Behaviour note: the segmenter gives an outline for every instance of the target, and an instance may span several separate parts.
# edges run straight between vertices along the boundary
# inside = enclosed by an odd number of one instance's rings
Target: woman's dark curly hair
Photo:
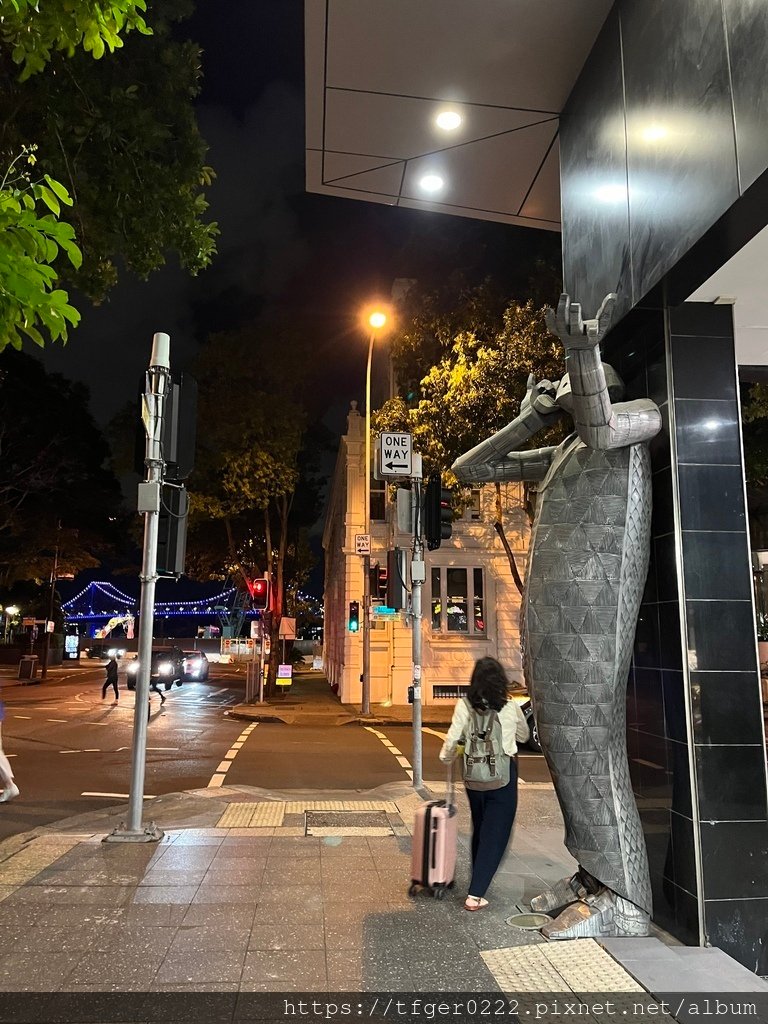
[[[483,711],[490,708],[498,712],[507,704],[509,684],[504,668],[496,659],[489,657],[483,657],[476,662],[471,677],[467,698],[472,707],[479,711]]]

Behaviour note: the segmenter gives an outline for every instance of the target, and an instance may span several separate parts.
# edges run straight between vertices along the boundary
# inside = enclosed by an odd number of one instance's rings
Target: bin
[[[36,679],[38,657],[34,655],[22,656],[19,664],[18,679]]]

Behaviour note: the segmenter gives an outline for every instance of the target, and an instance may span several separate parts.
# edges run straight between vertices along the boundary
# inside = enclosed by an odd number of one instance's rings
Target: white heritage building
[[[456,687],[467,684],[475,661],[482,656],[496,657],[506,668],[511,681],[523,682],[519,643],[519,616],[521,600],[505,553],[494,528],[495,485],[473,491],[472,503],[461,520],[454,521],[452,537],[436,551],[425,551],[426,581],[423,589],[422,698],[425,705],[457,697]],[[329,681],[344,703],[361,703],[362,688],[364,559],[355,552],[355,535],[365,533],[365,420],[352,402],[345,435],[341,438],[327,509],[323,538],[325,557],[324,636],[324,667]],[[370,649],[371,703],[407,704],[412,675],[412,633],[404,612],[379,614],[374,610],[378,602],[374,593]],[[397,547],[407,549],[410,566],[410,537],[398,531],[395,506],[387,484],[371,479],[371,565],[387,563],[387,551]],[[501,484],[501,494],[506,534],[522,575],[530,532],[522,501],[522,485]],[[360,629],[356,634],[348,630],[349,604],[355,600],[360,604]]]

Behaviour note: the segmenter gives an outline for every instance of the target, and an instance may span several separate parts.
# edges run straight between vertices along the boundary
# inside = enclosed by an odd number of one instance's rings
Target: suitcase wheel
[[[408,889],[407,893],[409,897],[414,897],[418,890],[418,885],[412,882]]]
[[[445,897],[445,887],[439,887],[434,890],[434,895],[436,899],[441,900]]]

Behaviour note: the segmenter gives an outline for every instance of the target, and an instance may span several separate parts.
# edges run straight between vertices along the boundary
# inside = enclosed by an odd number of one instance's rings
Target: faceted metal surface
[[[531,479],[531,468],[549,465],[542,478],[531,540],[521,623],[524,670],[533,701],[541,745],[551,772],[566,826],[566,846],[581,866],[610,892],[569,906],[562,929],[551,924],[552,937],[599,934],[646,934],[652,902],[645,841],[631,786],[626,748],[626,686],[638,613],[649,562],[651,503],[651,469],[647,443],[662,425],[658,408],[650,401],[619,403],[612,401],[620,384],[617,374],[600,361],[599,343],[610,325],[613,298],[608,296],[594,320],[582,321],[580,307],[562,295],[557,313],[548,315],[549,328],[563,340],[569,374],[562,382],[530,382],[519,418],[455,462],[453,470],[465,482],[487,479]],[[505,447],[511,440],[520,445],[537,430],[536,420],[549,422],[566,412],[572,415],[575,431],[559,446],[525,453],[522,461]],[[555,909],[557,893],[547,892],[534,902],[536,910]],[[626,900],[632,909],[622,912]]]

